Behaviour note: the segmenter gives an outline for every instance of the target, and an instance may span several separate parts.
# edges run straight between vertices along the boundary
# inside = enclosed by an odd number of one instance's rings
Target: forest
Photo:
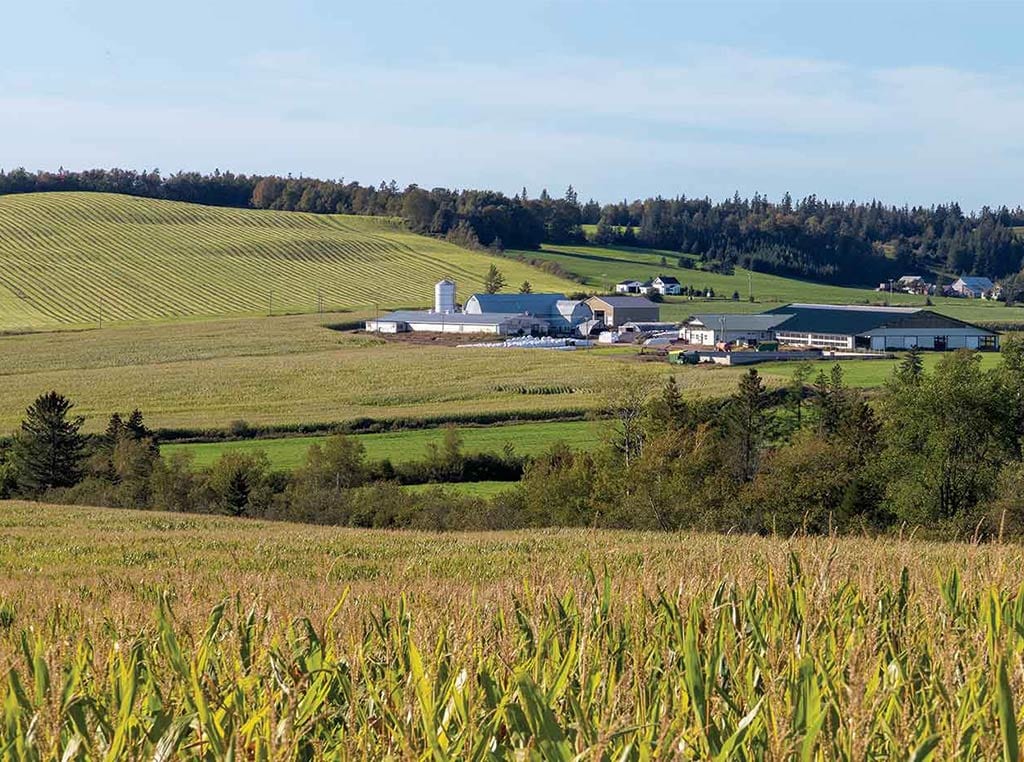
[[[339,434],[310,448],[305,463],[293,472],[273,471],[264,453],[228,452],[207,468],[195,468],[183,452],[165,458],[141,414],[113,415],[104,435],[83,436],[71,401],[53,391],[40,396],[29,410],[16,436],[0,453],[0,496],[79,504],[217,514],[359,527],[432,529],[510,529],[552,526],[711,531],[768,534],[888,533],[910,528],[938,538],[1024,537],[1024,340],[1010,337],[997,367],[983,369],[978,354],[964,349],[944,356],[933,371],[925,371],[920,351],[908,351],[875,400],[845,383],[839,365],[814,376],[811,366],[798,366],[788,387],[769,390],[755,369],[743,376],[734,394],[723,399],[684,399],[671,375],[660,389],[633,377],[611,396],[603,415],[611,421],[612,434],[596,451],[576,451],[557,444],[530,458],[512,451],[466,456],[453,429],[422,461],[400,465],[368,461],[358,438]],[[417,493],[402,489],[403,484],[472,481],[481,479],[508,480],[510,488],[489,500],[462,496],[440,488]]]
[[[872,285],[903,274],[934,274],[941,282],[969,273],[1024,283],[1018,275],[1024,266],[1024,208],[1002,206],[965,213],[956,202],[931,206],[890,206],[874,200],[866,203],[830,201],[811,195],[795,201],[788,193],[776,202],[758,194],[719,201],[681,196],[600,204],[592,199],[582,203],[571,185],[560,198],[543,191],[531,198],[526,188],[510,197],[499,191],[398,186],[394,181],[373,186],[352,181],[238,174],[216,171],[212,174],[104,169],[81,171],[32,172],[17,169],[0,173],[0,194],[58,191],[109,192],[210,205],[330,214],[385,215],[402,218],[411,230],[473,248],[533,250],[544,244],[586,244],[643,247],[697,254],[711,270],[736,266],[841,285]]]

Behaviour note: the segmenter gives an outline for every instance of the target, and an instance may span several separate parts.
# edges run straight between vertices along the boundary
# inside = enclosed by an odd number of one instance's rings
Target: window
[[[997,347],[997,341],[995,336],[988,335],[979,337],[979,342],[978,346],[980,350],[995,350]]]
[[[948,348],[948,336],[936,336],[934,339],[934,350],[944,351]]]

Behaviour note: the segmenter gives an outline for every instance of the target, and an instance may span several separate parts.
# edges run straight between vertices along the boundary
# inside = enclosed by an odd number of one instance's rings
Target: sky
[[[5,55],[0,71],[0,168],[40,169],[110,167],[290,174],[349,180],[497,190],[561,193],[572,183],[581,197],[609,201],[651,196],[808,195],[914,205],[958,201],[966,208],[1024,204],[1024,3],[1018,2],[555,2],[427,2],[319,0],[179,0],[163,3],[116,0],[32,0],[2,9]]]

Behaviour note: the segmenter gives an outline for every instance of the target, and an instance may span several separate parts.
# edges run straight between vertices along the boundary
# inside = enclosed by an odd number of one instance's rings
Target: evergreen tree
[[[769,414],[770,398],[757,371],[752,369],[741,378],[738,390],[730,399],[725,409],[724,430],[727,445],[726,454],[731,455],[734,461],[734,475],[741,481],[750,482],[757,473],[761,452],[772,436],[772,420]]]
[[[520,287],[519,292],[523,294],[528,294],[532,293],[532,286],[529,280],[524,280]]]
[[[85,441],[80,431],[84,421],[82,417],[68,418],[74,403],[54,391],[41,395],[29,408],[14,443],[13,457],[19,483],[29,494],[40,494],[48,489],[74,486],[80,479]]]
[[[492,264],[484,278],[483,285],[484,289],[487,294],[494,294],[500,291],[506,285],[506,281],[502,273],[496,266]]]

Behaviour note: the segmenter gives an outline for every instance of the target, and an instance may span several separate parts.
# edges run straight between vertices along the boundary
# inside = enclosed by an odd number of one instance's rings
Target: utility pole
[[[752,274],[750,270],[748,270],[748,301],[753,302],[752,285]]]

